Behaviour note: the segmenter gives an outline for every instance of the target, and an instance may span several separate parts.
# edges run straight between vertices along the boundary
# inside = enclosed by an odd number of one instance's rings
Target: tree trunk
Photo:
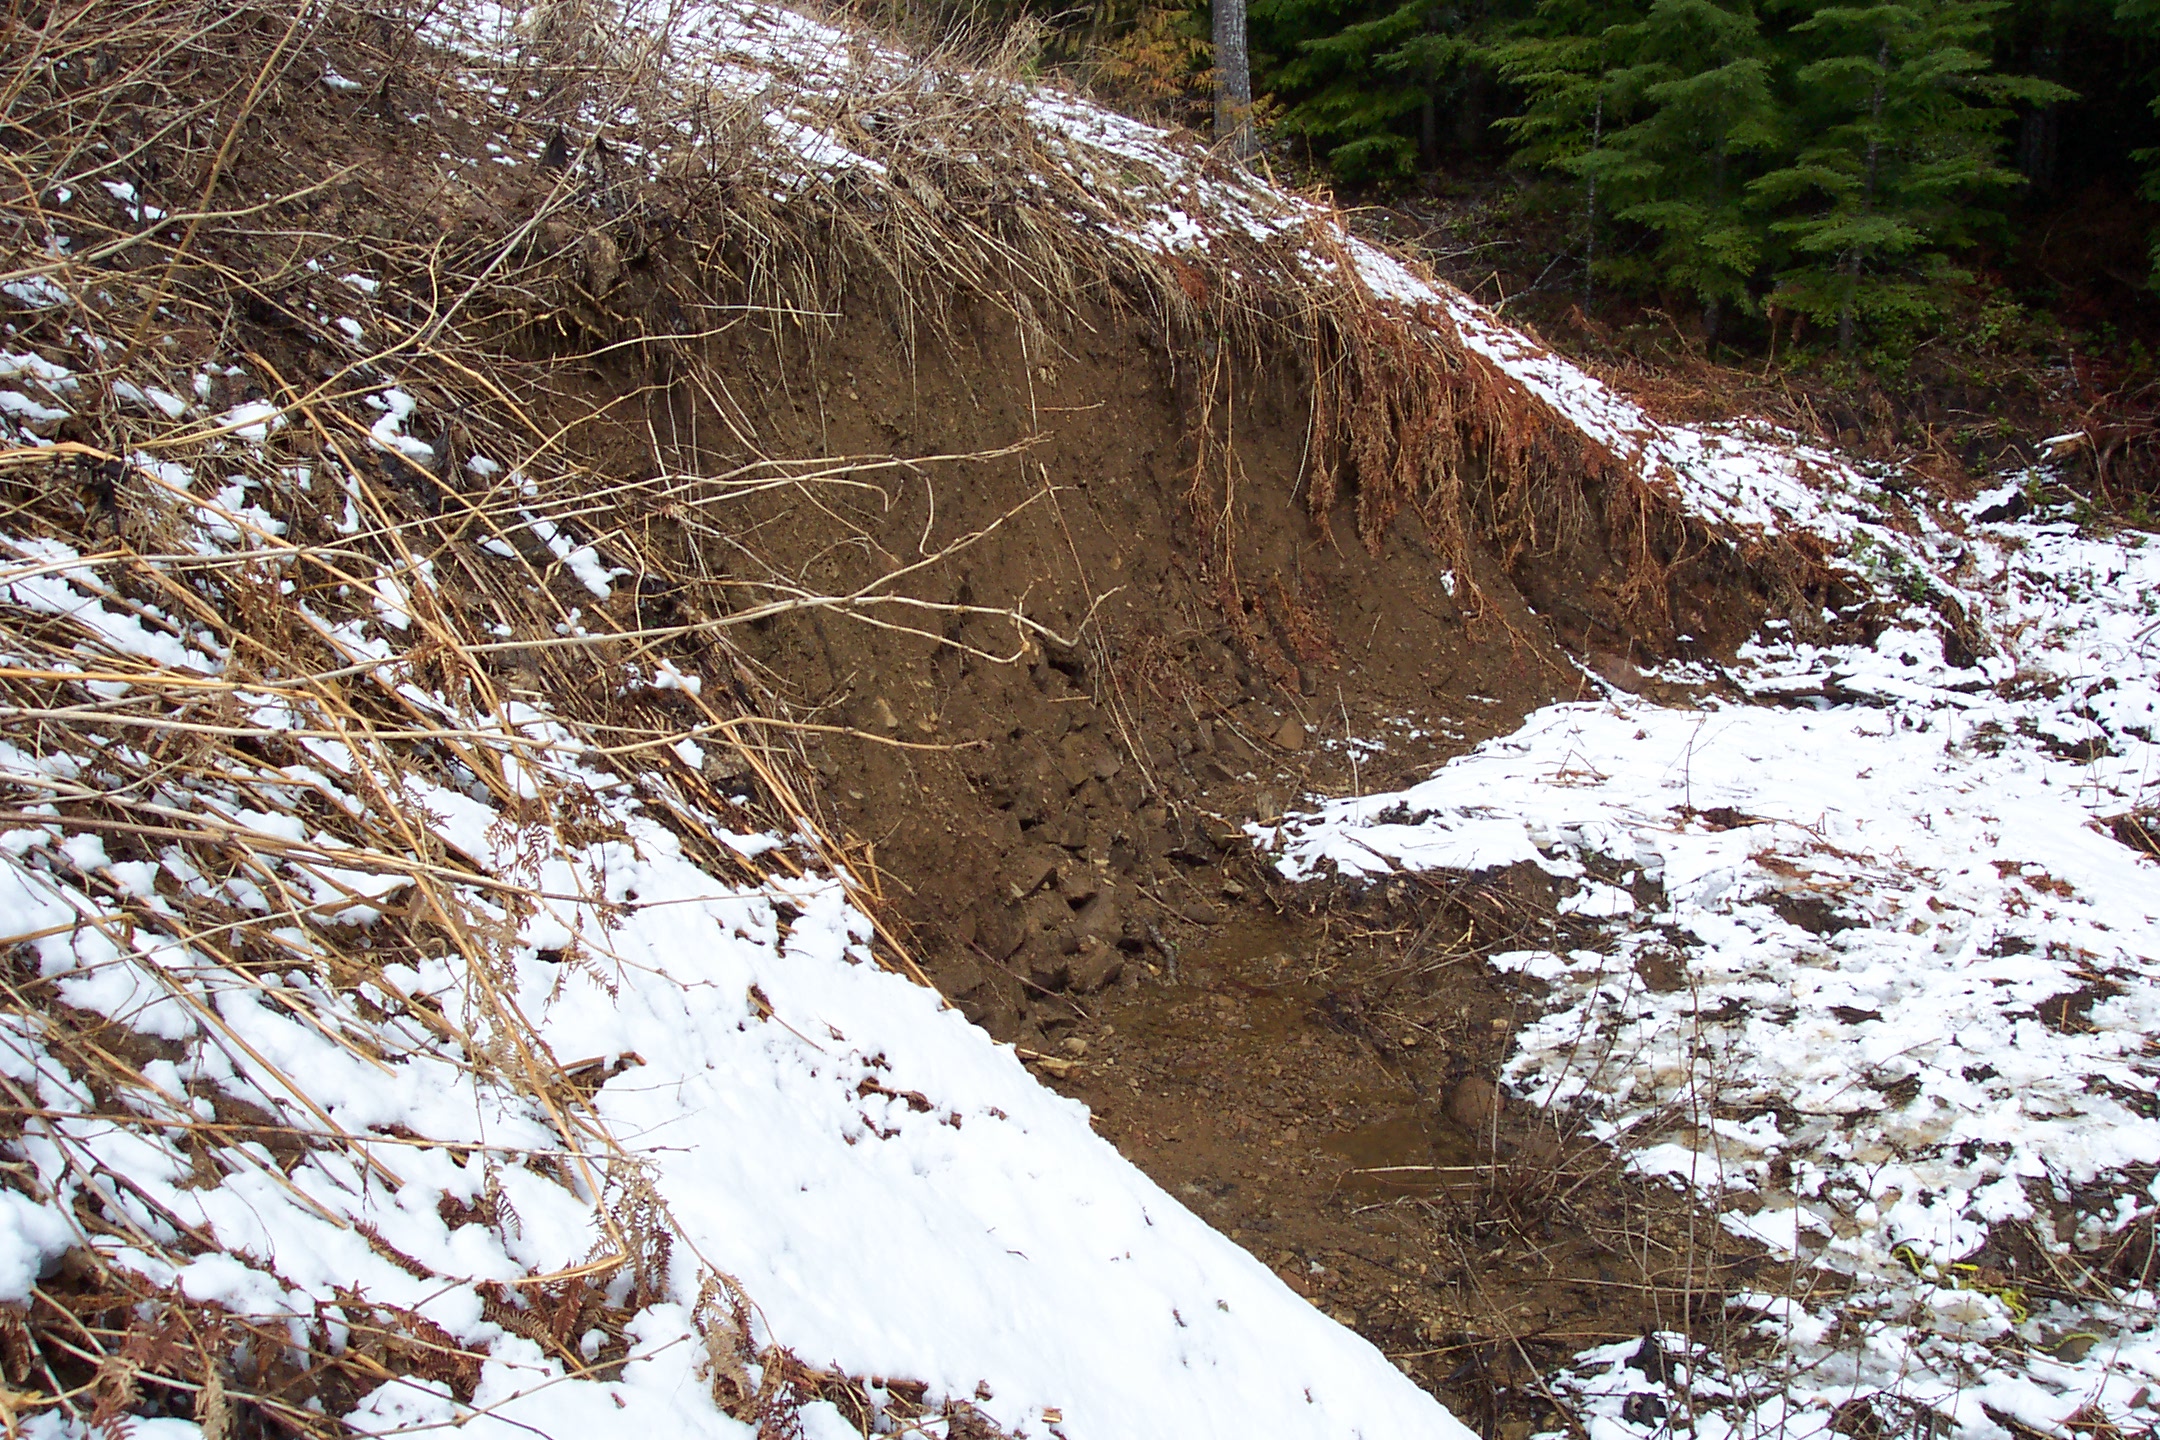
[[[1870,126],[1865,158],[1865,182],[1861,213],[1871,213],[1876,195],[1881,149],[1881,117],[1884,106],[1891,51],[1886,38],[1880,42],[1876,59],[1878,71],[1869,107]],[[1863,258],[1857,246],[1848,252],[1845,268],[1846,285],[1839,323],[1839,345],[1841,353],[1850,353],[1854,340],[1857,297]]]
[[[1249,159],[1256,151],[1251,122],[1252,101],[1247,30],[1247,0],[1213,0],[1214,45],[1217,76],[1215,123],[1216,137],[1238,161]]]
[[[1583,305],[1587,310],[1593,299],[1597,216],[1597,174],[1593,168],[1587,176],[1585,212],[1585,249],[1583,283]],[[1591,150],[1594,155],[1602,141],[1602,95],[1598,95],[1595,105]]]

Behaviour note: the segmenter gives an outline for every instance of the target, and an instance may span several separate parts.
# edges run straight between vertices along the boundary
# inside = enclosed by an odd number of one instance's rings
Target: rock
[[[1071,958],[1061,952],[1054,941],[1039,939],[1030,942],[1023,954],[1025,963],[1024,972],[1032,984],[1042,990],[1057,992],[1067,988],[1071,980]]]
[[[1077,789],[1095,776],[1096,765],[1101,754],[1094,742],[1082,733],[1076,732],[1067,735],[1059,744],[1059,769],[1069,791]]]
[[[874,696],[870,708],[871,721],[878,727],[889,731],[899,729],[900,721],[889,703],[883,695]]]
[[[1119,910],[1114,893],[1106,890],[1093,896],[1074,915],[1074,925],[1080,934],[1099,938],[1114,939],[1121,933]]]
[[[978,963],[963,956],[942,965],[936,978],[942,990],[949,997],[965,996],[983,986],[989,979],[989,973]]]
[[[1060,867],[1058,893],[1071,906],[1082,907],[1095,899],[1101,887],[1099,879],[1091,866],[1069,860]]]
[[[1067,974],[1070,987],[1079,993],[1093,993],[1113,984],[1123,975],[1124,956],[1116,947],[1093,935],[1083,936],[1079,950],[1068,959]],[[1072,1042],[1068,1041],[1066,1048],[1070,1051]]]
[[[1220,922],[1220,912],[1214,907],[1198,901],[1182,906],[1179,913],[1187,920],[1195,924],[1213,926]]]
[[[1641,694],[1645,684],[1645,678],[1640,670],[1624,656],[1612,652],[1592,651],[1587,658],[1588,669],[1618,689],[1628,694]]]
[[[1107,868],[1110,862],[1113,833],[1106,824],[1092,822],[1088,825],[1082,852],[1090,864],[1098,868]]]
[[[587,288],[595,298],[603,297],[614,288],[622,273],[622,264],[619,248],[614,240],[604,231],[594,230],[587,233],[583,242],[584,257],[587,274]]]
[[[1204,831],[1195,831],[1187,835],[1180,844],[1168,853],[1174,857],[1196,866],[1212,865],[1218,860],[1223,852]]]
[[[1452,1088],[1446,1104],[1446,1113],[1451,1120],[1473,1133],[1487,1133],[1497,1121],[1499,1108],[1499,1095],[1492,1083],[1480,1076],[1471,1075],[1465,1077]]]
[[[1042,891],[1031,897],[1022,910],[1022,920],[1029,937],[1058,931],[1071,922],[1071,908],[1063,896],[1054,891]]]
[[[1066,1038],[1061,1044],[1061,1048],[1069,1055],[1075,1059],[1084,1058],[1088,1052],[1089,1046],[1087,1041],[1080,1037],[1075,1036]]]
[[[1246,893],[1246,888],[1239,882],[1233,879],[1224,879],[1221,884],[1220,893],[1225,897],[1231,899],[1242,898]]]
[[[1023,900],[1053,878],[1063,857],[1052,851],[1040,849],[1028,851],[1015,857],[1009,862],[1006,877],[1008,890],[1015,901]]]
[[[974,943],[998,961],[1011,956],[1027,938],[1028,931],[1021,917],[1002,904],[984,903],[974,910],[975,928]]]
[[[1294,753],[1300,751],[1305,747],[1307,738],[1305,729],[1302,724],[1293,717],[1286,719],[1270,738],[1277,747],[1287,752]]]
[[[1093,761],[1091,767],[1094,777],[1099,780],[1108,781],[1122,769],[1122,760],[1116,753],[1106,751],[1097,756]]]

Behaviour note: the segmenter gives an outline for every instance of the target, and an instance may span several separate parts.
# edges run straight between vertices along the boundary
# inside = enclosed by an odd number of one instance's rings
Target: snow
[[[2160,1329],[2149,1291],[2096,1288],[2044,1315],[1958,1276],[1999,1226],[2029,1224],[2071,1266],[2156,1213],[2160,1136],[2151,1035],[2160,1032],[2160,865],[2108,831],[2107,820],[2160,799],[2160,546],[2139,533],[2088,535],[2067,524],[1969,525],[1955,547],[1934,521],[1910,553],[1952,556],[1927,581],[1960,597],[1996,651],[1964,669],[1946,662],[1935,616],[1913,605],[1866,647],[1752,643],[1727,675],[1745,697],[1669,706],[1627,696],[1551,707],[1401,793],[1330,801],[1252,834],[1287,878],[1538,865],[1572,891],[1559,912],[1593,928],[1552,949],[1495,958],[1550,985],[1543,1013],[1523,1031],[1504,1078],[1523,1099],[1577,1118],[1643,1175],[1668,1177],[1718,1209],[1726,1228],[1854,1287],[1817,1314],[1821,1334],[1842,1319],[1842,1343],[1790,1340],[1792,1356],[1842,1384],[1892,1386],[1967,1430],[2000,1433],[1981,1403],[2045,1430],[2127,1377],[2160,1383]],[[2046,1358],[2039,1347],[2074,1328],[2111,1338],[2075,1365]],[[1838,1387],[1782,1384],[1778,1403],[1812,1402]],[[1688,1126],[1685,1114],[1756,1118]],[[1677,959],[1684,979],[1653,978]]]
[[[1030,1435],[1460,1436],[1464,1430],[1397,1370],[1144,1178],[985,1034],[877,961],[870,922],[815,837],[747,829],[741,815],[685,811],[766,879],[703,870],[648,804],[659,779],[609,769],[566,721],[531,703],[479,710],[418,684],[416,617],[439,609],[426,559],[379,567],[346,619],[293,609],[356,665],[349,678],[462,737],[500,785],[419,764],[385,777],[307,691],[234,672],[207,630],[113,593],[79,551],[30,535],[0,535],[0,618],[66,631],[77,701],[175,692],[217,677],[235,712],[292,737],[301,761],[258,783],[170,768],[141,799],[248,857],[243,873],[175,842],[124,860],[74,819],[129,736],[0,746],[16,826],[0,836],[0,916],[58,997],[162,1047],[112,1098],[74,1070],[55,1014],[0,1013],[0,1082],[24,1117],[0,1200],[0,1302],[19,1304],[69,1247],[335,1352],[383,1315],[421,1317],[480,1358],[469,1394],[418,1376],[386,1380],[342,1419],[364,1433],[749,1435],[714,1399],[725,1296],[742,1298],[756,1341],[858,1377],[908,1377]],[[1014,91],[1050,163],[1119,194],[1090,222],[1157,254],[1279,242],[1418,325],[1438,325],[1600,450],[1724,532],[1812,535],[1891,619],[1870,645],[1809,646],[1766,632],[1729,667],[1673,668],[1662,678],[1724,695],[1671,706],[1628,696],[1550,708],[1400,794],[1317,802],[1252,836],[1289,879],[1537,865],[1565,890],[1553,945],[1491,958],[1546,990],[1502,1078],[1518,1096],[1572,1116],[1636,1175],[1695,1193],[1723,1224],[1824,1283],[1727,1302],[1750,1359],[1663,1336],[1588,1351],[1552,1381],[1597,1440],[1655,1433],[1638,1346],[1659,1345],[1684,1377],[1657,1399],[1703,1436],[1828,1434],[1838,1404],[1874,1392],[1989,1440],[2017,1423],[2057,1432],[2084,1406],[2126,1426],[2160,1378],[2160,1328],[2149,1291],[2100,1279],[2044,1304],[1969,1266],[1998,1228],[2027,1224],[2063,1266],[2080,1266],[2160,1213],[2155,1105],[2160,869],[2106,827],[2156,797],[2160,546],[2056,523],[1979,523],[2020,481],[1956,514],[1886,514],[1876,476],[1764,425],[1669,426],[1413,267],[1347,235],[1332,210],[1271,189],[1174,136],[1050,90]],[[850,97],[927,81],[907,57],[788,10],[738,1],[643,10],[616,40],[667,55],[671,79],[752,101],[775,193],[797,195],[888,168],[853,143],[886,121]],[[234,454],[262,457],[287,414],[253,399],[201,423],[199,461],[128,457],[212,555],[290,550]],[[0,352],[0,422],[26,447],[71,417],[110,340],[80,330],[81,356]],[[505,1322],[500,1294],[552,1295],[588,1270],[629,1314],[552,1352]],[[439,906],[456,941],[350,972],[342,945],[417,905]],[[379,450],[434,468],[420,398],[380,373],[362,424]],[[628,574],[534,502],[520,525],[596,601]],[[518,43],[516,11],[471,4],[437,9],[431,32],[486,60]],[[181,1131],[238,1100],[300,1136],[295,1157]],[[389,813],[474,866],[430,869],[348,824]],[[28,309],[72,307],[59,244],[0,289]],[[191,406],[148,370],[109,378],[112,394],[154,420],[182,421]],[[212,908],[278,963],[236,965],[191,918]],[[1938,613],[1952,603],[1989,643],[1970,666],[1947,658]],[[853,1434],[833,1405],[797,1405],[802,1434]],[[696,694],[702,679],[660,660],[647,684]],[[382,282],[324,261],[351,306]],[[339,471],[347,537],[363,533],[356,478]],[[46,1410],[23,1433],[73,1437],[84,1427]],[[193,1425],[156,1419],[132,1432],[185,1440]],[[704,752],[687,734],[658,753],[695,766]],[[138,222],[161,213],[108,182]],[[188,387],[207,413],[213,365]]]

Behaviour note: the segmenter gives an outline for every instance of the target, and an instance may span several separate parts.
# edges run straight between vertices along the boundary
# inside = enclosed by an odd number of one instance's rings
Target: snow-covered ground
[[[1946,521],[1910,548],[1942,557],[1929,582],[1953,590],[1998,650],[1967,669],[1946,663],[1934,614],[1915,605],[1868,647],[1755,643],[1728,674],[1674,666],[1674,682],[1730,681],[1737,697],[1671,706],[1629,696],[1551,707],[1402,793],[1335,800],[1255,836],[1291,878],[1534,864],[1566,883],[1569,948],[1498,955],[1493,963],[1538,983],[1545,998],[1506,1072],[1519,1097],[1581,1120],[1638,1172],[1695,1188],[1730,1228],[1797,1262],[1794,1297],[1735,1296],[1734,1321],[1776,1335],[1776,1360],[1696,1386],[1697,1426],[1826,1428],[1837,1405],[1882,1390],[1925,1405],[1970,1434],[1999,1433],[2006,1417],[2049,1432],[2103,1413],[2118,1425],[2149,1424],[2160,1377],[2160,1323],[2148,1287],[2160,1141],[2153,1035],[2160,1034],[2160,867],[2107,824],[2160,796],[2160,544],[2139,533],[2091,536],[2070,525]],[[1576,1383],[1608,1425],[1645,1378],[1599,1353]]]
[[[24,1118],[0,1201],[0,1302],[21,1306],[66,1250],[86,1246],[147,1284],[270,1326],[299,1351],[342,1356],[369,1334],[417,1335],[471,1364],[467,1385],[407,1374],[383,1380],[346,1419],[366,1432],[753,1434],[715,1405],[715,1386],[786,1351],[838,1375],[925,1383],[933,1410],[916,1432],[945,1433],[936,1405],[958,1400],[1014,1433],[1364,1435],[1461,1434],[1431,1397],[1142,1176],[1089,1130],[1088,1118],[928,991],[872,962],[870,925],[837,877],[776,862],[791,842],[695,807],[657,766],[623,771],[541,707],[462,705],[413,678],[435,605],[427,566],[358,596],[373,618],[333,621],[290,592],[298,553],[243,485],[269,425],[191,464],[131,457],[160,480],[195,557],[170,563],[200,584],[239,557],[355,675],[423,728],[464,739],[456,760],[377,736],[319,685],[235,666],[231,632],[180,609],[121,596],[95,562],[58,539],[0,534],[0,667],[49,676],[90,727],[73,740],[11,709],[1,744],[0,920],[58,1006],[0,1008],[0,1083]],[[126,720],[216,714],[282,763],[161,766],[163,729]],[[8,353],[10,413],[63,409],[86,388],[56,359]],[[766,872],[761,884],[711,874],[650,811],[661,798]],[[447,944],[357,966],[390,911],[432,914]],[[830,1403],[799,1394],[775,1402],[814,1435],[853,1434]],[[154,1058],[98,1071],[69,1013],[109,1019],[102,1046]],[[78,1435],[83,1401],[39,1410],[25,1433]],[[288,1128],[296,1151],[218,1135],[219,1123]],[[611,1319],[549,1335],[549,1308],[562,1306]],[[749,1307],[748,1354],[733,1354],[735,1300]],[[468,761],[500,765],[503,784],[488,786]]]

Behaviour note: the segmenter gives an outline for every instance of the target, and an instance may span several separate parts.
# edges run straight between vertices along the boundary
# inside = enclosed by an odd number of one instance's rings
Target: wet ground
[[[1528,998],[1485,971],[1477,944],[1477,909],[1520,917],[1526,906],[1502,888],[1402,882],[1304,914],[1251,905],[1164,963],[1142,968],[1102,994],[1070,1000],[1041,1070],[1094,1110],[1101,1134],[1334,1318],[1359,1330],[1490,1436],[1517,1436],[1559,1420],[1535,1373],[1584,1347],[1683,1324],[1717,1286],[1736,1283],[1748,1267],[1675,1196],[1619,1176],[1599,1146],[1570,1140],[1560,1119],[1498,1096],[1492,1082]]]

